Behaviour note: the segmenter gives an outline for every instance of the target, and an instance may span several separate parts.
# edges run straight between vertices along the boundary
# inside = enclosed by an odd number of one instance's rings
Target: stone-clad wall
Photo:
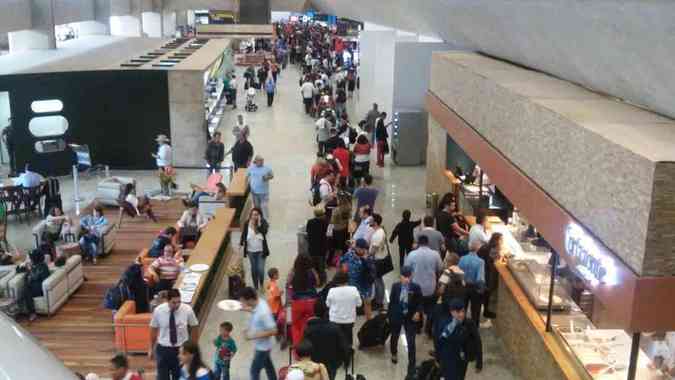
[[[447,142],[447,131],[439,125],[432,117],[429,117],[428,126],[428,137],[426,167],[426,193],[436,192],[441,196],[446,193],[452,191],[452,187],[450,183],[443,173],[446,168]]]
[[[519,168],[614,252],[639,275],[646,274],[658,276],[671,275],[675,264],[671,241],[662,239],[675,217],[675,198],[664,193],[652,203],[652,192],[656,162],[638,153],[627,143],[621,145],[596,132],[606,124],[621,123],[636,128],[642,127],[635,120],[642,121],[648,117],[623,104],[542,74],[530,71],[502,62],[473,54],[459,53],[433,53],[430,91],[459,115],[492,145]],[[649,254],[645,254],[651,213],[655,231],[649,235]],[[576,123],[574,118],[582,118],[589,123]],[[601,112],[589,104],[605,106]],[[665,206],[671,211],[652,212]],[[661,182],[675,178],[664,175]],[[675,186],[664,187],[670,193]],[[435,152],[430,139],[430,153]],[[438,135],[434,131],[430,131],[429,137]],[[655,262],[649,262],[653,255]]]
[[[498,319],[493,320],[499,336],[503,341],[507,352],[511,352],[511,361],[515,363],[521,375],[524,380],[560,380],[567,379],[543,341],[541,335],[533,328],[523,310],[516,301],[513,295],[504,282],[500,280],[497,310]]]
[[[646,247],[645,264],[643,268],[643,276],[655,276],[666,275],[675,276],[675,222],[675,176],[675,163],[669,162],[661,162],[656,165],[654,180],[654,189]]]

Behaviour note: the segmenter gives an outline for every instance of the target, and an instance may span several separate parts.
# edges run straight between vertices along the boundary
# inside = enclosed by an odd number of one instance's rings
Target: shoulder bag
[[[387,256],[381,259],[376,259],[375,261],[376,273],[378,278],[382,277],[387,274],[393,271],[394,269],[393,261],[388,242],[385,234],[385,244],[387,251]]]

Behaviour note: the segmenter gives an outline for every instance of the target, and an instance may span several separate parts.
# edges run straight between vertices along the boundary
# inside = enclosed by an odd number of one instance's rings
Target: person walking
[[[313,267],[317,272],[319,276],[320,284],[324,284],[326,281],[326,256],[328,249],[328,240],[327,235],[328,223],[325,216],[325,210],[321,207],[314,207],[314,218],[308,220],[306,224],[306,229],[309,254],[312,259]]]
[[[333,280],[334,287],[329,290],[326,299],[326,304],[329,310],[329,320],[339,328],[345,340],[347,347],[351,350],[353,346],[353,329],[357,314],[357,308],[363,306],[363,301],[361,294],[356,286],[350,285],[350,277],[347,272],[338,271]]]
[[[305,76],[304,81],[301,86],[301,93],[306,114],[310,114],[313,106],[313,100],[315,88],[313,82],[309,78],[309,76]]]
[[[274,78],[270,75],[266,80],[264,85],[267,96],[267,103],[268,107],[271,107],[273,103],[276,90],[276,82]]]
[[[245,339],[254,342],[255,351],[250,369],[250,380],[260,380],[260,373],[264,368],[268,380],[277,380],[276,370],[271,358],[271,353],[274,343],[274,336],[278,334],[277,326],[270,309],[266,302],[258,297],[256,290],[250,287],[245,287],[240,294],[240,300],[242,303],[242,310],[252,313],[248,325],[244,331]]]
[[[496,294],[498,290],[499,275],[496,268],[495,263],[502,258],[502,253],[505,249],[503,236],[500,232],[496,232],[491,235],[489,242],[481,247],[476,254],[485,262],[485,275],[486,287],[485,292],[483,295],[483,317],[492,319],[496,317],[496,313],[489,310],[491,295]]]
[[[388,124],[383,123],[385,122],[387,116],[386,112],[382,112],[376,122],[375,134],[375,138],[377,150],[377,167],[384,167],[384,156],[389,153],[388,137],[389,137],[387,130]]]
[[[316,289],[319,284],[319,276],[312,267],[312,260],[308,255],[300,254],[296,258],[291,272],[288,277],[287,281],[290,286],[289,293],[291,301],[291,312],[292,318],[291,333],[293,344],[298,344],[302,338],[307,321],[313,314],[313,310],[318,294]]]
[[[253,162],[253,165],[249,166],[247,176],[254,207],[260,209],[264,218],[269,220],[269,211],[268,207],[269,197],[269,181],[274,178],[274,175],[272,169],[264,165],[264,160],[262,156],[256,155]]]
[[[157,380],[174,380],[180,377],[179,349],[187,340],[198,341],[198,320],[192,308],[187,304],[182,303],[179,290],[171,288],[167,292],[168,302],[160,305],[154,310],[150,324],[150,332],[151,346],[148,354],[150,359],[156,358]]]
[[[443,270],[443,264],[440,255],[437,251],[430,249],[428,245],[428,239],[425,235],[418,238],[418,248],[410,253],[405,261],[405,266],[411,267],[413,271],[413,276],[412,281],[420,286],[422,292],[424,312],[426,319],[425,332],[431,337],[433,319],[432,315],[436,300],[436,293],[437,277]]]
[[[253,159],[254,150],[252,145],[248,140],[248,127],[244,126],[238,134],[236,143],[234,145],[227,154],[232,154],[232,159],[235,172],[236,171],[241,168],[248,168],[250,165],[252,157]]]
[[[9,117],[7,120],[8,124],[2,131],[2,139],[3,139],[8,153],[10,170],[9,176],[13,177],[17,174],[15,157],[16,145],[15,130],[13,126],[13,118]]]
[[[370,224],[372,231],[370,238],[369,254],[375,261],[385,259],[387,256],[387,240],[386,233],[382,225],[382,216],[379,214],[373,214]],[[374,287],[375,295],[373,308],[377,309],[381,309],[385,307],[385,287],[383,277],[379,275],[375,277]]]
[[[269,225],[263,216],[261,210],[255,207],[249,212],[249,216],[246,222],[242,227],[240,242],[240,246],[243,251],[243,256],[248,257],[250,261],[252,282],[255,289],[258,290],[263,288],[265,272],[265,263],[266,259],[269,255],[269,247],[267,241],[267,236]]]
[[[388,242],[393,243],[394,240],[398,239],[399,253],[400,268],[403,267],[405,258],[412,249],[414,241],[414,229],[421,224],[421,220],[411,221],[411,210],[404,210],[402,214],[402,219],[395,227]]]
[[[222,163],[224,159],[224,145],[221,141],[221,133],[217,131],[213,135],[212,140],[208,142],[205,154],[205,158],[207,163],[208,170],[207,177],[215,172],[219,174]]]
[[[390,301],[388,311],[388,317],[391,329],[390,350],[392,363],[397,364],[398,341],[402,329],[404,329],[407,343],[408,359],[408,367],[406,379],[413,379],[415,374],[416,362],[416,346],[415,342],[417,331],[417,324],[422,318],[423,309],[422,294],[420,286],[412,281],[413,269],[408,266],[404,266],[401,270],[400,281],[392,285],[390,293]]]
[[[304,333],[303,341],[311,342],[313,349],[311,353],[311,360],[317,363],[321,363],[326,366],[329,380],[335,380],[338,368],[343,364],[347,362],[349,346],[348,346],[341,330],[336,324],[328,320],[328,307],[322,302],[316,302],[314,306],[314,316],[307,321],[307,326]],[[360,300],[358,293],[354,287],[357,298]]]
[[[156,159],[156,164],[159,170],[164,170],[164,168],[172,165],[172,147],[168,144],[170,140],[166,135],[161,134],[156,137],[155,141],[157,142],[158,148],[157,152],[151,155]]]
[[[483,367],[481,337],[477,326],[475,322],[466,318],[464,303],[459,299],[454,299],[442,305],[443,311],[439,321],[434,327],[434,345],[437,359],[440,365],[444,380],[464,380],[469,362],[476,361],[476,372],[481,372]]]
[[[464,280],[466,284],[467,294],[464,301],[465,305],[471,309],[471,317],[474,322],[480,324],[481,309],[483,302],[483,295],[486,289],[485,272],[485,261],[479,257],[477,253],[482,245],[480,241],[476,240],[469,247],[469,253],[461,257],[458,266],[464,273]]]

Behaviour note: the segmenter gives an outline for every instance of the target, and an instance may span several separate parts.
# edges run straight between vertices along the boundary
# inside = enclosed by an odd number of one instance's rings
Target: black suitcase
[[[360,349],[384,345],[390,334],[390,328],[387,315],[383,313],[377,315],[372,319],[368,321],[362,326],[357,335],[359,340],[359,349]]]
[[[417,380],[441,380],[441,371],[440,367],[438,363],[435,359],[429,359],[422,362],[421,365],[417,367]]]

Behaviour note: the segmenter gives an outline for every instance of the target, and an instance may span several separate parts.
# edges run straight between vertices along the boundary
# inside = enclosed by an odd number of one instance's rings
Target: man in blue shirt
[[[372,218],[372,209],[368,206],[364,206],[359,210],[360,214],[360,222],[356,230],[353,235],[352,239],[355,241],[359,239],[363,239],[369,242],[371,235],[373,231],[370,225]]]
[[[356,207],[357,213],[354,218],[358,217],[358,212],[362,207],[367,206],[373,211],[378,194],[379,190],[372,186],[373,180],[372,175],[366,175],[364,178],[364,185],[358,188],[354,192],[353,197],[356,201]]]
[[[471,244],[469,253],[460,258],[458,266],[464,273],[464,279],[466,284],[467,292],[465,301],[467,308],[470,304],[472,320],[478,325],[480,324],[480,314],[483,301],[483,295],[485,288],[485,262],[476,254],[481,245],[480,241],[475,241]]]
[[[268,208],[269,196],[269,181],[274,178],[274,174],[270,168],[264,165],[264,158],[257,154],[252,164],[248,169],[248,180],[254,207],[261,209],[265,219],[269,220],[269,212]]]
[[[372,300],[374,297],[374,292],[373,285],[376,273],[372,273],[374,266],[373,258],[368,256],[369,246],[368,242],[363,239],[357,239],[353,247],[344,255],[340,258],[340,265],[343,271],[347,272],[349,277],[349,285],[353,286],[357,288],[362,298],[366,320],[370,320],[372,315]]]
[[[246,340],[254,341],[255,352],[250,369],[250,379],[255,380],[260,380],[260,371],[264,369],[268,380],[277,380],[276,371],[272,362],[270,353],[274,343],[274,337],[277,333],[277,327],[271,311],[267,303],[263,300],[259,299],[256,290],[250,287],[246,287],[241,291],[240,298],[243,310],[248,311],[252,313],[248,326],[244,332]]]
[[[15,180],[15,185],[24,187],[25,188],[31,188],[39,186],[43,178],[42,176],[34,172],[30,171],[30,166],[27,162],[24,172]]]
[[[443,270],[443,263],[439,253],[429,247],[428,237],[424,235],[420,235],[417,240],[418,248],[410,253],[405,260],[405,265],[411,267],[413,271],[413,276],[412,281],[420,286],[423,298],[424,311],[426,318],[425,332],[431,338],[431,330],[433,322],[433,309],[437,299],[436,294],[436,284],[438,276]]]

